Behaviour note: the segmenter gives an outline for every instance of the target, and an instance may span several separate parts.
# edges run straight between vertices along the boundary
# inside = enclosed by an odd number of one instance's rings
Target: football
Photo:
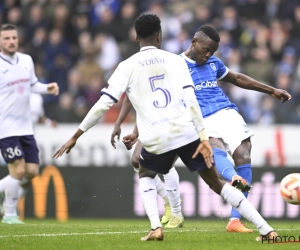
[[[300,204],[300,174],[298,173],[293,173],[288,175],[283,178],[280,184],[280,191],[281,195],[285,201],[291,204],[298,205]]]

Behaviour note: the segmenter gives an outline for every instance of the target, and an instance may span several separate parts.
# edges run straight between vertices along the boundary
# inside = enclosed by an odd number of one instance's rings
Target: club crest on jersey
[[[211,68],[215,71],[216,69],[216,67],[214,63],[210,63]]]
[[[23,68],[27,71],[31,70],[30,69],[29,65],[27,64],[23,64]]]

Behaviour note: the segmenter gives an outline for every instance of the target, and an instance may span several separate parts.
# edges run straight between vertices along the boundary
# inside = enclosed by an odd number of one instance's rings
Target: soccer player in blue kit
[[[277,89],[265,84],[259,82],[250,77],[240,73],[234,72],[227,68],[222,61],[214,55],[218,48],[220,39],[219,35],[216,29],[210,26],[205,25],[200,27],[196,32],[193,38],[190,46],[181,56],[185,59],[195,86],[195,93],[204,118],[204,123],[209,137],[209,141],[213,149],[215,164],[220,175],[226,180],[230,182],[239,181],[238,185],[246,198],[251,187],[249,184],[252,182],[251,143],[250,139],[254,134],[247,126],[241,115],[238,113],[238,109],[223,92],[216,82],[219,80],[229,82],[241,88],[258,91],[269,95],[283,102],[290,100],[292,96],[286,91],[281,89]],[[249,233],[253,231],[245,227],[240,221],[241,215],[232,207],[231,217],[226,228],[228,232],[234,232]],[[227,157],[227,151],[230,151],[236,167],[234,168]]]

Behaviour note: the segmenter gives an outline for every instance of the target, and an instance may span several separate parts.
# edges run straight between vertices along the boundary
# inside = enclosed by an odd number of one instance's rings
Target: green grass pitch
[[[247,234],[229,233],[225,232],[226,220],[186,220],[183,228],[171,230],[164,230],[165,234],[165,239],[161,242],[140,242],[140,238],[148,233],[149,227],[149,223],[147,219],[133,220],[106,220],[102,219],[86,220],[70,220],[65,223],[60,223],[54,220],[31,220],[27,219],[25,225],[8,225],[0,224],[0,250],[52,250],[88,250],[92,249],[119,250],[125,249],[132,250],[142,250],[146,249],[153,250],[191,250],[222,249],[235,250],[286,249],[300,249],[300,242],[281,244],[272,244],[256,242],[255,237],[259,235],[257,229],[253,233]],[[300,236],[300,221],[270,221],[269,223],[278,231],[279,235],[286,236],[294,236],[298,241]],[[255,229],[253,226],[248,224],[249,228]]]

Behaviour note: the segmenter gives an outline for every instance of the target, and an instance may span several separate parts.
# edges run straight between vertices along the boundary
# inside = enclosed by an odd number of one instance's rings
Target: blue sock
[[[252,168],[251,164],[243,164],[245,165],[241,165],[237,167],[236,168],[237,174],[243,178],[249,183],[252,183]],[[240,219],[241,217],[241,216],[238,211],[233,208],[232,209],[231,214],[231,218],[236,218]],[[246,198],[248,197],[248,193],[247,192],[243,192],[243,193]]]
[[[214,159],[217,170],[220,175],[226,180],[230,182],[232,181],[232,177],[235,175],[238,175],[234,168],[234,167],[227,157],[227,152],[223,150],[216,148],[214,148],[213,151],[214,155]]]

